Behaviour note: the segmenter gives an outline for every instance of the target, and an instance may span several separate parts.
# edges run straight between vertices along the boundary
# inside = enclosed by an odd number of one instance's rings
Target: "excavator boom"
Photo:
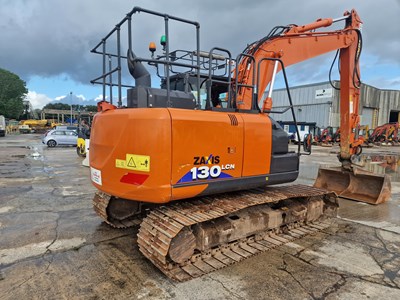
[[[340,127],[341,136],[340,159],[349,161],[351,156],[357,152],[357,147],[363,143],[353,134],[359,123],[358,109],[360,94],[359,90],[360,84],[359,57],[361,53],[361,21],[356,11],[352,10],[351,12],[345,12],[344,17],[336,19],[321,19],[309,24],[301,26],[290,25],[281,33],[266,37],[248,46],[245,53],[255,58],[251,62],[248,56],[244,57],[238,62],[237,73],[239,84],[246,84],[255,83],[250,75],[256,67],[256,73],[260,74],[256,79],[259,94],[256,94],[257,104],[263,100],[263,112],[269,112],[272,107],[272,98],[262,99],[263,92],[272,81],[276,74],[282,69],[276,60],[266,60],[266,58],[276,58],[282,61],[285,67],[289,66],[332,51],[340,50],[340,68],[341,72],[340,81],[340,114],[341,118]],[[238,108],[243,109],[252,108],[254,96],[250,88],[241,88],[237,96]],[[346,22],[345,29],[332,31],[314,31],[342,20]]]
[[[351,199],[375,204],[387,201],[390,197],[390,179],[385,174],[383,180],[378,176],[363,172],[363,176],[359,175],[360,171],[354,172],[355,167],[352,163],[352,157],[361,154],[364,138],[358,135],[358,128],[360,124],[359,107],[361,81],[360,77],[359,62],[362,46],[361,27],[362,23],[356,11],[352,10],[351,12],[345,12],[343,18],[333,19],[320,19],[313,23],[301,26],[291,25],[260,40],[249,45],[245,50],[245,54],[239,58],[238,65],[235,73],[237,82],[241,87],[238,92],[237,99],[238,107],[242,109],[249,109],[256,106],[262,101],[262,112],[269,113],[272,108],[272,90],[276,73],[280,71],[282,65],[278,63],[278,58],[286,67],[331,51],[339,51],[340,67],[340,128],[340,150],[338,157],[342,165],[339,171],[336,169],[320,170],[314,186],[331,190],[341,195]],[[345,20],[345,29],[332,31],[315,31],[318,29],[329,26],[336,22]],[[265,99],[261,99],[263,92],[269,86],[269,94]],[[366,185],[376,187],[375,191],[371,193],[365,189]],[[247,87],[254,84],[258,89]],[[258,74],[255,78],[250,75],[254,73]]]

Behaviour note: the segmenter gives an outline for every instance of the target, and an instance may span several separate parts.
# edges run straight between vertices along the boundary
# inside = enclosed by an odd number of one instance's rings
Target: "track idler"
[[[340,197],[371,204],[378,204],[383,203],[389,200],[391,196],[391,182],[389,176],[385,174],[384,175],[376,174],[354,167],[351,171],[338,167],[336,168],[321,168],[319,169],[317,178],[314,184],[314,187],[320,188],[335,192]]]

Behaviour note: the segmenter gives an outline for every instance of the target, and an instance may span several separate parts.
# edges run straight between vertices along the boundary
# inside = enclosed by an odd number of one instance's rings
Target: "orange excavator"
[[[373,130],[372,131],[369,137],[369,142],[372,143],[393,143],[397,144],[398,143],[398,139],[399,123],[397,122],[395,123],[387,123],[377,127]]]
[[[326,129],[321,130],[320,134],[316,134],[314,137],[315,142],[319,145],[328,145],[332,144],[335,140],[334,138],[335,136],[333,132],[333,128],[329,126],[330,127],[324,128]]]
[[[359,62],[361,47],[360,19],[354,10],[337,19],[320,19],[313,23],[302,26],[292,25],[275,27],[267,36],[250,44],[234,59],[228,49],[215,47],[206,53],[200,49],[200,23],[141,8],[135,6],[117,26],[94,47],[92,52],[103,57],[103,74],[91,82],[103,85],[103,96],[92,124],[90,155],[91,181],[98,190],[93,199],[94,210],[105,222],[114,227],[122,228],[140,224],[137,240],[141,253],[170,278],[180,281],[188,280],[227,266],[329,226],[325,219],[335,216],[337,211],[337,194],[363,201],[377,203],[390,199],[390,184],[386,176],[377,176],[358,171],[352,162],[353,157],[359,155],[363,140],[354,133],[359,124],[358,107],[360,79]],[[300,142],[296,152],[288,149],[288,136],[270,114],[274,112],[271,96],[277,72],[282,71],[288,94],[293,120],[297,124],[286,76],[285,67],[334,50],[340,50],[341,90],[341,141],[339,158],[343,166],[337,170],[322,170],[314,187],[299,185],[270,187],[277,184],[293,182],[298,177],[300,155],[309,154],[312,140],[308,135],[302,154]],[[143,16],[159,17],[164,23],[165,34],[161,38],[162,53],[157,55],[155,42],[148,45],[152,56],[144,59],[133,52],[133,33],[139,13]],[[170,50],[170,21],[192,27],[196,35],[194,51]],[[340,21],[345,21],[344,29],[331,31],[316,31]],[[135,78],[135,86],[123,83],[125,69]],[[156,75],[161,78],[161,88],[152,87],[151,81]],[[114,106],[112,92],[118,87],[118,103]],[[122,105],[122,88],[127,88],[126,105]],[[122,32],[128,32],[127,43],[122,43]],[[148,64],[154,72],[150,74],[144,64]],[[108,87],[110,102],[105,101]],[[123,68],[122,61],[127,61],[127,67]],[[268,89],[267,96],[263,99],[264,91]],[[128,30],[120,31],[124,25]]]

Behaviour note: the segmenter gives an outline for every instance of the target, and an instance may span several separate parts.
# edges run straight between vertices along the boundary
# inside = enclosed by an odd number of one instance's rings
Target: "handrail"
[[[298,153],[300,154],[301,145],[300,134],[298,127],[293,104],[290,92],[289,86],[285,69],[284,65],[282,60],[278,58],[270,58],[267,57],[263,58],[258,61],[257,70],[257,87],[259,86],[260,78],[260,67],[262,62],[269,61],[278,62],[281,66],[281,68],[283,75],[285,83],[285,87],[288,95],[289,103],[290,104],[286,110],[286,111],[290,109],[291,109],[293,121],[294,121],[296,130],[296,134],[299,142],[298,145]],[[272,111],[263,111],[266,113],[270,113],[274,111]],[[254,98],[253,101],[254,103]]]
[[[195,70],[197,79],[196,83],[198,91],[200,87],[200,25],[198,22],[185,19],[141,8],[136,6],[103,38],[101,40],[91,51],[93,53],[102,55],[102,75],[90,81],[97,84],[100,79],[102,81],[103,89],[103,101],[106,97],[106,86],[110,86],[110,95],[112,98],[112,86],[118,86],[118,107],[122,107],[122,87],[126,87],[128,85],[122,84],[122,69],[121,60],[123,59],[127,60],[129,58],[121,54],[121,28],[126,22],[128,29],[128,50],[132,52],[132,16],[135,14],[140,12],[157,16],[164,18],[164,28],[166,39],[164,61],[159,56],[159,59],[153,59],[135,58],[135,61],[142,62],[146,62],[156,64],[160,64],[165,66],[165,70],[167,93],[167,105],[171,106],[172,104],[170,100],[170,70],[173,66],[189,68],[191,70]],[[171,61],[169,49],[169,20],[181,22],[195,26],[196,30],[196,52],[193,54],[196,64],[187,64]],[[114,34],[116,34],[117,53],[112,53],[107,50],[107,43]],[[112,81],[112,74],[116,72],[118,83],[114,84]],[[197,107],[199,108],[201,104],[200,99],[200,93],[197,94]],[[116,58],[117,62],[116,67],[112,68],[112,58]],[[108,72],[107,69],[107,57],[108,59]],[[107,76],[109,81],[107,83]]]
[[[211,90],[212,84],[213,82],[217,82],[228,85],[228,108],[230,108],[231,104],[231,93],[229,93],[229,88],[231,85],[231,60],[232,60],[230,51],[226,49],[217,47],[214,47],[210,50],[209,55],[209,65],[208,72],[209,70],[208,78],[206,84],[207,88],[206,109],[210,109],[211,107],[210,101],[211,99]],[[216,80],[212,78],[212,62],[214,59],[214,51],[216,51],[225,52],[228,56],[228,64],[229,62],[228,71],[228,80],[229,81],[225,82],[219,80]]]
[[[245,84],[241,83],[238,82],[238,77],[239,73],[238,66],[236,66],[235,71],[235,97],[237,97],[239,90],[239,88],[251,88],[252,90],[252,105],[251,109],[253,110],[257,110],[258,106],[255,99],[259,98],[258,97],[258,89],[257,82],[255,82],[256,73],[255,72],[255,68],[253,68],[252,77],[252,85]],[[244,57],[248,59],[250,59],[250,64],[255,64],[255,59],[253,55],[251,55],[244,53],[242,53],[237,56],[236,61],[237,62],[238,62]]]

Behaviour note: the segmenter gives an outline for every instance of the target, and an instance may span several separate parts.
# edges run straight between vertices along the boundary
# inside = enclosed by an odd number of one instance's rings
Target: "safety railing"
[[[112,88],[118,86],[118,107],[122,106],[122,87],[134,87],[130,85],[122,84],[122,60],[126,60],[129,58],[122,54],[121,37],[121,27],[126,24],[128,29],[128,51],[132,52],[132,35],[133,15],[140,12],[160,17],[164,19],[164,33],[166,40],[164,51],[164,56],[157,59],[151,58],[152,59],[137,57],[133,57],[133,62],[145,62],[151,64],[160,64],[165,66],[165,72],[167,95],[167,103],[170,103],[170,75],[170,71],[172,66],[188,68],[196,73],[197,81],[197,89],[200,89],[200,24],[197,22],[145,9],[139,7],[135,7],[97,44],[90,52],[102,55],[102,74],[90,82],[94,84],[101,84],[103,87],[103,100],[106,100],[106,87],[110,87],[110,101],[112,104]],[[189,63],[176,61],[171,59],[169,44],[169,20],[180,22],[194,26],[196,31],[196,50],[192,58],[195,63]],[[107,46],[110,38],[116,35],[116,53],[109,52]],[[117,61],[117,65],[113,67],[111,58],[115,57]],[[114,83],[112,75],[117,73],[117,83]],[[200,106],[200,96],[198,92],[197,99],[198,106]]]
[[[280,65],[284,80],[289,102],[289,106],[285,109],[281,111],[277,111],[271,110],[265,111],[263,112],[270,113],[275,113],[282,114],[290,109],[292,114],[293,121],[295,125],[296,130],[296,134],[299,142],[298,145],[298,153],[300,153],[301,143],[300,133],[298,128],[297,123],[296,117],[293,104],[286,73],[283,61],[277,58],[270,58],[266,57],[261,59],[257,63],[257,80],[256,84],[258,89],[260,81],[260,68],[261,64],[267,61],[274,62],[274,68],[272,78],[270,84],[268,95],[267,97],[271,97],[274,84],[276,76],[278,69],[278,64]],[[258,103],[253,103],[259,98],[253,98],[252,106],[258,105]]]
[[[226,49],[221,48],[215,47],[210,50],[209,55],[208,78],[206,82],[207,92],[206,105],[206,109],[211,109],[211,104],[212,90],[211,92],[212,84],[215,83],[221,84],[227,86],[228,96],[227,105],[229,109],[232,104],[231,99],[232,96],[230,91],[231,83],[231,63],[232,59],[230,51]],[[220,59],[226,61],[225,65],[228,65],[228,76],[227,81],[217,79],[213,78],[214,73],[213,73],[215,69],[212,64],[216,56],[215,51],[219,51],[227,54],[227,57],[220,55]]]
[[[251,109],[255,111],[258,107],[258,105],[254,106],[254,103],[256,103],[258,97],[257,95],[258,85],[256,81],[256,75],[255,60],[254,56],[244,53],[242,53],[237,56],[236,61],[236,62],[240,62],[243,59],[247,59],[247,65],[245,69],[246,70],[241,70],[244,72],[249,69],[252,63],[253,65],[251,77],[251,84],[245,84],[241,83],[238,81],[239,73],[240,71],[238,67],[235,68],[235,95],[237,96],[239,93],[240,89],[245,88],[250,88],[252,92],[252,105]]]

